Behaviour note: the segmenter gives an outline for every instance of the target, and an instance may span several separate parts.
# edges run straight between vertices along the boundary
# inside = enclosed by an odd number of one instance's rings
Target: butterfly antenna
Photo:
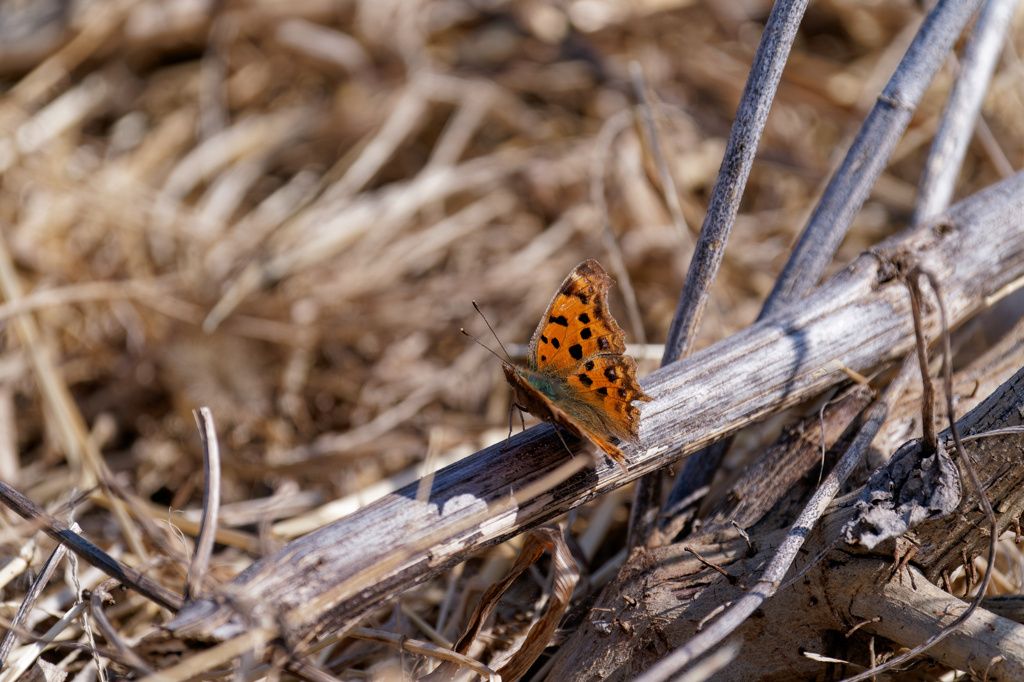
[[[460,328],[460,330],[463,334],[471,339],[486,350],[492,354],[504,363],[508,362],[498,354],[484,344],[475,337],[468,333],[464,328]]]
[[[501,342],[492,326],[490,324],[486,317],[483,313],[475,300],[471,302],[474,308],[482,318],[488,328],[491,332],[502,351],[505,353],[509,363],[513,363],[510,355]]]

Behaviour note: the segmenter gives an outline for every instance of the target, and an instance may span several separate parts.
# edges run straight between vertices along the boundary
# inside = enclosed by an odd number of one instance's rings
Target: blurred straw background
[[[235,575],[256,557],[388,491],[506,436],[510,395],[496,359],[458,333],[463,326],[485,341],[489,336],[470,304],[476,298],[505,344],[523,347],[559,281],[582,259],[598,258],[618,281],[611,305],[645,373],[657,362],[769,2],[660,0],[336,0],[139,0],[10,0],[0,4],[0,325],[0,477],[37,503],[81,524],[85,537],[168,586],[181,586],[202,494],[201,448],[191,410],[210,405],[220,433],[224,469],[222,527],[211,573],[219,581]],[[697,346],[704,346],[752,323],[826,179],[924,16],[917,3],[822,0],[809,8],[776,100]],[[916,184],[949,87],[952,62],[939,75],[836,259],[836,267],[906,224],[914,208]],[[1023,19],[1017,14],[961,178],[958,198],[990,184],[1024,163]],[[400,635],[451,642],[481,589],[503,575],[515,554],[515,540],[404,596],[367,622]],[[623,545],[630,493],[620,490],[573,513],[566,523],[585,551],[593,578]],[[343,680],[385,675],[411,658],[383,645],[348,643],[320,662]],[[122,595],[110,616],[123,636],[134,641],[157,628],[163,617],[138,595]],[[544,581],[539,572],[498,617],[493,637],[512,639],[528,622]],[[663,186],[647,129],[637,111],[633,63],[639,64],[675,189]],[[41,562],[54,546],[45,538],[34,544],[11,515],[4,514],[4,561]],[[41,633],[74,604],[74,591],[55,580],[24,627]],[[59,649],[45,656],[64,670],[91,680],[97,663],[87,652]],[[10,619],[29,586],[29,575],[7,570],[3,617]],[[77,579],[94,588],[104,577],[82,565]],[[87,644],[89,637],[72,627],[61,636]]]

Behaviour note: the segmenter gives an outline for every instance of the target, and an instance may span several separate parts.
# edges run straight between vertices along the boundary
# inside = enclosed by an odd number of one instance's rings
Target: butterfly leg
[[[525,431],[525,420],[523,414],[524,407],[514,403],[510,405],[509,418],[509,430],[505,445],[503,446],[501,451],[504,451],[508,448],[513,429],[513,411],[518,409],[521,420],[523,430]]]
[[[568,446],[565,441],[561,433],[560,427],[555,423],[551,422],[553,427],[561,442],[570,456],[574,459],[575,455],[573,452]]]

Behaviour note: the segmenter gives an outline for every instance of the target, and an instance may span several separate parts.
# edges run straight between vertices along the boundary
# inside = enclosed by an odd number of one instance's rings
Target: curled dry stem
[[[883,671],[892,669],[921,654],[950,635],[976,611],[985,595],[992,578],[992,568],[997,549],[998,535],[997,520],[984,488],[963,446],[963,442],[956,424],[953,400],[952,367],[949,334],[945,307],[938,281],[930,272],[916,266],[907,275],[913,298],[915,289],[919,292],[918,281],[920,277],[926,278],[935,294],[940,315],[943,358],[942,367],[948,419],[953,440],[962,465],[979,497],[979,502],[990,524],[988,566],[975,596],[966,610],[952,622],[922,644],[875,667],[849,678],[844,682],[852,682],[869,679]],[[915,306],[915,330],[918,334],[919,355],[922,337],[920,316]],[[922,365],[922,377],[926,376],[925,365]]]

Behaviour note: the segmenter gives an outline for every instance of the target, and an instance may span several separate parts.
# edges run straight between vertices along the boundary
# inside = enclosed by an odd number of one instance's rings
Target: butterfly
[[[514,406],[552,424],[557,432],[559,426],[589,440],[618,464],[625,472],[628,458],[611,440],[618,439],[637,446],[640,411],[632,402],[653,400],[639,386],[636,376],[637,366],[633,358],[625,354],[624,333],[608,311],[607,294],[614,281],[596,260],[591,259],[580,264],[569,274],[553,297],[533,336],[528,349],[526,368],[503,361],[504,374],[514,393]]]

